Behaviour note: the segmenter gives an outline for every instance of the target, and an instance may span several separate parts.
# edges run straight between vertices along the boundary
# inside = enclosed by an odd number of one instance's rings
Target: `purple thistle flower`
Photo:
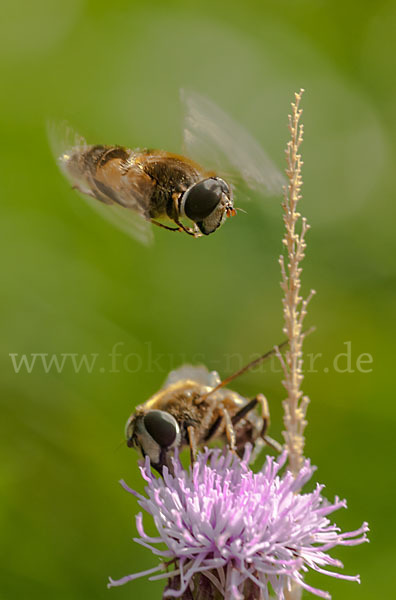
[[[204,575],[226,600],[242,600],[247,589],[256,588],[256,597],[268,600],[271,588],[277,599],[284,600],[284,592],[294,581],[310,592],[323,598],[331,598],[328,593],[310,586],[304,582],[303,574],[311,569],[341,579],[360,582],[359,576],[349,576],[329,571],[324,567],[343,567],[341,562],[330,557],[328,551],[338,545],[356,545],[367,541],[367,522],[355,531],[344,533],[326,517],[347,503],[336,498],[332,505],[321,494],[323,486],[318,484],[313,492],[302,494],[298,492],[311,477],[315,469],[307,459],[295,480],[289,471],[280,477],[279,472],[286,462],[286,452],[276,460],[268,455],[262,470],[255,475],[248,466],[251,448],[247,447],[242,460],[229,451],[205,450],[188,471],[184,470],[178,458],[173,459],[174,475],[164,469],[163,479],[154,477],[147,457],[141,472],[147,483],[145,497],[131,489],[122,481],[123,488],[138,498],[139,505],[153,517],[159,536],[150,538],[144,531],[141,512],[135,517],[139,537],[134,540],[165,560],[158,567],[114,581],[110,579],[109,587],[118,586],[143,575],[151,575],[150,580],[164,578],[179,582],[179,587],[168,586],[163,597],[180,597],[194,585],[193,578]],[[172,563],[176,566],[172,571],[153,576],[154,572],[163,571]],[[162,550],[155,546],[164,542],[168,549]]]

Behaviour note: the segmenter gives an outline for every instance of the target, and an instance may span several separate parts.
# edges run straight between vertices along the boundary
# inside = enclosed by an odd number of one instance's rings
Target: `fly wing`
[[[186,154],[206,167],[217,170],[219,174],[228,175],[232,182],[233,174],[241,178],[250,189],[271,195],[280,195],[286,180],[256,140],[240,125],[211,101],[205,97],[195,92],[182,90],[181,95],[185,113],[183,138]]]
[[[75,174],[73,175],[67,167],[68,159],[77,152],[81,154],[89,148],[85,138],[80,135],[66,122],[47,121],[47,133],[50,147],[55,158],[58,166],[65,177],[74,186],[78,186],[81,192],[86,194],[90,193],[90,188],[87,181],[83,177],[79,177]]]
[[[177,369],[170,372],[162,387],[163,389],[173,384],[186,379],[192,381],[196,382],[205,386],[215,387],[221,381],[217,371],[210,371],[203,365],[195,366],[186,364],[188,365],[183,365]]]
[[[90,147],[84,138],[78,134],[66,123],[59,123],[50,122],[47,127],[49,142],[59,168],[74,188],[81,193],[85,201],[104,218],[127,234],[145,245],[152,243],[153,238],[152,227],[147,218],[144,208],[145,198],[138,183],[128,178],[128,185],[118,187],[110,199],[104,195],[100,198],[94,197],[92,179],[89,174],[77,168],[71,168],[72,160],[88,151]],[[105,181],[100,184],[105,185]]]
[[[57,161],[65,153],[69,152],[71,149],[76,148],[87,149],[88,145],[84,137],[79,134],[65,121],[60,121],[60,122],[49,120],[47,123],[47,134],[50,147]]]
[[[124,233],[141,243],[147,246],[152,244],[154,238],[150,222],[133,210],[119,204],[105,204],[85,195],[84,198],[91,207],[105,219]]]

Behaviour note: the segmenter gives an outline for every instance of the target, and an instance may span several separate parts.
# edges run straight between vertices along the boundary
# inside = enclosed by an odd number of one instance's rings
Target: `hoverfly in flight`
[[[244,128],[235,122],[211,101],[197,93],[182,91],[182,100],[185,114],[183,135],[185,156],[160,150],[132,149],[114,145],[91,145],[65,125],[60,127],[50,125],[49,136],[60,168],[74,188],[86,197],[94,199],[94,203],[108,219],[143,243],[149,243],[152,238],[151,224],[173,231],[183,232],[195,237],[211,234],[218,229],[227,218],[236,214],[234,203],[234,179],[242,180],[249,188],[273,195],[279,194],[285,180],[260,146]]]

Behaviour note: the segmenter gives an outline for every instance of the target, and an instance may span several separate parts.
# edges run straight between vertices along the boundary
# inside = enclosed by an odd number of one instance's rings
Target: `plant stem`
[[[299,107],[303,90],[295,95],[295,100],[292,104],[292,113],[289,117],[289,129],[291,136],[285,152],[287,163],[286,173],[288,182],[284,189],[284,196],[282,204],[285,233],[282,241],[286,249],[286,255],[281,255],[279,259],[281,271],[281,288],[284,294],[282,301],[283,306],[284,324],[283,330],[289,341],[288,348],[283,357],[277,349],[277,355],[282,365],[284,377],[282,382],[288,395],[283,402],[285,431],[283,433],[288,453],[289,467],[294,476],[298,474],[304,460],[304,430],[307,423],[306,412],[309,401],[300,388],[303,380],[302,368],[303,360],[303,342],[306,335],[303,331],[303,322],[307,312],[307,306],[314,293],[312,289],[307,298],[303,299],[300,293],[302,268],[300,264],[304,257],[306,247],[305,236],[309,228],[307,221],[296,209],[301,196],[302,178],[301,174],[302,162],[299,148],[303,140],[303,125],[299,123],[302,111]],[[302,591],[301,587],[293,583],[290,590],[284,590],[286,600],[300,600]]]

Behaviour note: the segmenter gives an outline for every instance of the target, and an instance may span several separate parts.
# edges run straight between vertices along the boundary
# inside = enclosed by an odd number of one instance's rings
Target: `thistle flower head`
[[[142,475],[147,482],[146,491],[147,497],[139,494],[121,482],[124,488],[138,498],[139,505],[153,517],[159,537],[150,537],[144,531],[141,512],[135,519],[140,537],[134,540],[164,560],[154,569],[125,577],[117,581],[110,580],[109,587],[121,585],[140,576],[166,570],[174,562],[174,570],[150,577],[151,579],[168,578],[181,583],[178,588],[168,587],[163,596],[181,597],[192,586],[196,574],[204,575],[227,600],[243,600],[247,586],[257,589],[257,598],[268,599],[271,592],[281,600],[293,581],[314,594],[323,598],[330,598],[328,593],[310,586],[303,579],[304,572],[312,570],[339,578],[359,582],[359,576],[349,576],[329,571],[325,567],[343,567],[340,562],[330,557],[328,551],[338,545],[355,545],[367,541],[368,526],[365,522],[357,531],[343,533],[328,519],[328,515],[347,504],[337,498],[332,505],[322,495],[323,486],[317,485],[313,492],[303,494],[298,491],[312,476],[314,469],[306,459],[296,479],[289,471],[280,476],[279,472],[286,460],[286,452],[276,460],[268,455],[263,469],[255,475],[248,466],[251,448],[247,447],[242,460],[229,451],[205,450],[189,470],[185,471],[176,456],[174,460],[174,474],[164,469],[164,479],[153,477],[148,459],[141,468]],[[155,546],[164,543],[167,549],[160,549]]]

